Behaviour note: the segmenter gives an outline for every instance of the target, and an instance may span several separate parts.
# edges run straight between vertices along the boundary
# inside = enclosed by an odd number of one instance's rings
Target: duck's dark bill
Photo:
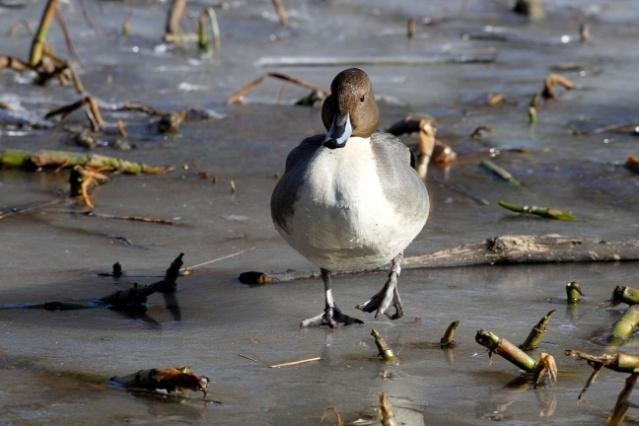
[[[324,146],[332,149],[344,147],[352,133],[352,128],[349,113],[335,115],[331,127],[328,132],[324,141]]]

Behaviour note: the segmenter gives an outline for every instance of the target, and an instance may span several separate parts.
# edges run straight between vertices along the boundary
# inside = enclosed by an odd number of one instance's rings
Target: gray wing
[[[271,198],[271,214],[273,222],[283,231],[287,231],[286,221],[294,212],[294,204],[298,197],[298,192],[303,184],[303,180],[305,176],[306,165],[313,157],[316,151],[323,146],[324,135],[316,135],[305,139],[295,148],[288,155],[286,161],[285,172],[273,191]]]
[[[396,137],[390,134],[378,132],[371,136],[372,145],[378,167],[378,172],[381,178],[382,186],[385,196],[391,203],[404,206],[403,211],[415,216],[429,215],[429,202],[427,190],[422,180],[411,165],[411,153],[408,147]]]

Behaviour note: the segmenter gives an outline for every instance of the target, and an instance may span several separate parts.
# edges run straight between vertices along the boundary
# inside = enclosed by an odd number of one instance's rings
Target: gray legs
[[[364,321],[345,315],[341,311],[335,304],[332,293],[330,271],[321,268],[321,274],[325,289],[325,308],[324,312],[316,316],[302,320],[300,327],[312,327],[316,326],[327,325],[332,328],[336,327],[340,324],[344,325],[348,325],[356,323],[360,325]]]
[[[398,278],[401,272],[401,265],[403,258],[403,253],[399,253],[396,257],[392,259],[391,269],[387,281],[382,289],[366,302],[355,307],[365,312],[371,312],[375,311],[375,317],[377,318],[382,314],[384,314],[393,320],[403,317],[403,308],[400,296],[397,288],[398,282]],[[394,307],[395,311],[392,315],[387,312],[391,305]]]

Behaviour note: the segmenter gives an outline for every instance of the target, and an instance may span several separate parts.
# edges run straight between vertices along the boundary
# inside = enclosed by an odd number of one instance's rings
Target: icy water
[[[574,135],[613,124],[638,124],[637,2],[631,1],[546,1],[547,19],[533,23],[509,12],[510,1],[385,2],[383,1],[285,1],[291,23],[282,29],[269,1],[190,2],[184,28],[192,29],[201,8],[214,5],[222,34],[221,53],[201,56],[194,45],[173,47],[161,44],[167,2],[83,2],[97,32],[84,20],[80,2],[63,2],[62,8],[81,62],[77,68],[89,92],[101,101],[107,122],[125,121],[131,150],[118,149],[115,135],[103,136],[94,153],[177,167],[173,173],[156,176],[115,176],[93,192],[97,214],[153,216],[174,220],[175,225],[148,224],[81,215],[71,201],[0,220],[0,305],[101,297],[131,285],[156,282],[177,254],[184,251],[187,266],[221,258],[179,279],[180,318],[172,315],[159,295],[151,296],[146,316],[132,317],[104,309],[52,312],[36,309],[0,309],[0,424],[152,424],[317,425],[326,407],[335,407],[348,423],[373,413],[380,393],[386,392],[403,424],[600,424],[606,421],[626,376],[605,370],[580,405],[575,401],[592,368],[562,355],[567,347],[600,354],[606,349],[596,343],[624,310],[603,305],[616,285],[638,285],[636,263],[487,267],[405,271],[399,281],[407,316],[397,321],[376,320],[351,308],[374,294],[384,282],[384,273],[351,275],[335,279],[336,302],[347,312],[366,320],[365,325],[336,330],[299,330],[299,321],[323,308],[320,280],[305,280],[253,288],[238,283],[239,272],[314,268],[280,239],[271,224],[268,201],[287,153],[305,136],[323,131],[318,109],[292,105],[308,91],[271,79],[246,96],[246,105],[226,106],[227,96],[265,71],[284,71],[325,88],[342,66],[262,66],[282,58],[405,58],[433,63],[365,65],[380,99],[383,128],[410,114],[428,114],[437,120],[440,138],[459,153],[458,161],[446,169],[431,166],[429,187],[433,208],[427,226],[407,254],[428,252],[497,235],[550,233],[606,239],[639,237],[639,178],[621,166],[628,155],[639,153],[635,134],[598,132]],[[16,125],[25,116],[42,118],[47,111],[78,99],[73,90],[53,83],[43,88],[29,84],[32,76],[0,71],[0,101],[20,114],[0,114],[0,148],[78,150],[70,131],[87,125],[81,111],[47,130]],[[540,350],[554,354],[560,371],[557,385],[535,389],[510,383],[520,375],[516,367],[495,356],[491,364],[486,350],[473,341],[477,329],[485,328],[520,344],[532,326],[551,309],[557,309]],[[212,379],[207,402],[195,393],[179,399],[132,395],[108,384],[108,378],[145,369],[187,365]],[[67,189],[68,171],[30,172],[0,169],[0,209],[55,199]],[[8,29],[23,18],[35,28],[44,3],[28,2],[17,9],[0,0],[0,53],[26,58],[31,38],[22,26],[9,36]],[[170,112],[192,107],[209,111],[212,119],[187,121],[176,136],[158,135],[154,119],[140,114],[108,112],[108,106],[134,99]],[[529,127],[527,104],[555,66],[577,65],[564,72],[578,87],[540,105],[538,125]],[[579,221],[559,222],[510,214],[496,205],[501,200],[573,210]],[[493,149],[502,152],[493,160],[511,171],[523,184],[522,190],[512,188],[477,166]],[[370,328],[378,329],[397,353],[398,363],[388,366],[378,359]],[[564,286],[573,279],[581,282],[587,297],[578,307],[566,308]],[[448,323],[460,319],[456,348],[443,352],[436,345]],[[127,274],[118,280],[96,276],[119,260]],[[61,33],[55,26],[49,38],[59,56],[68,57]],[[267,365],[320,356],[322,361],[272,370]],[[503,92],[505,103],[493,109],[485,104],[489,92]],[[480,124],[495,128],[478,142],[468,135]],[[579,43],[579,22],[588,22],[592,38]],[[405,36],[407,18],[418,20],[414,39]],[[495,60],[481,63],[458,63],[475,55]],[[489,201],[483,206],[452,187]],[[121,35],[124,22],[130,26],[129,36]],[[621,349],[636,354],[631,343]]]

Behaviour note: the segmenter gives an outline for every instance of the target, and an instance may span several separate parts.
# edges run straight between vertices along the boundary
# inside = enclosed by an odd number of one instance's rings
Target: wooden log
[[[463,244],[455,247],[421,255],[405,257],[402,268],[410,269],[459,267],[483,265],[502,265],[542,263],[605,262],[628,261],[639,261],[639,239],[616,240],[608,241],[589,238],[569,237],[556,234],[544,235],[506,235],[489,238],[482,242]],[[241,274],[239,280],[246,284],[266,284],[318,277],[320,272],[311,271],[290,271],[268,274],[261,272],[252,271]],[[369,271],[379,271],[385,268],[378,268]],[[348,272],[348,273],[363,272],[362,270]]]

